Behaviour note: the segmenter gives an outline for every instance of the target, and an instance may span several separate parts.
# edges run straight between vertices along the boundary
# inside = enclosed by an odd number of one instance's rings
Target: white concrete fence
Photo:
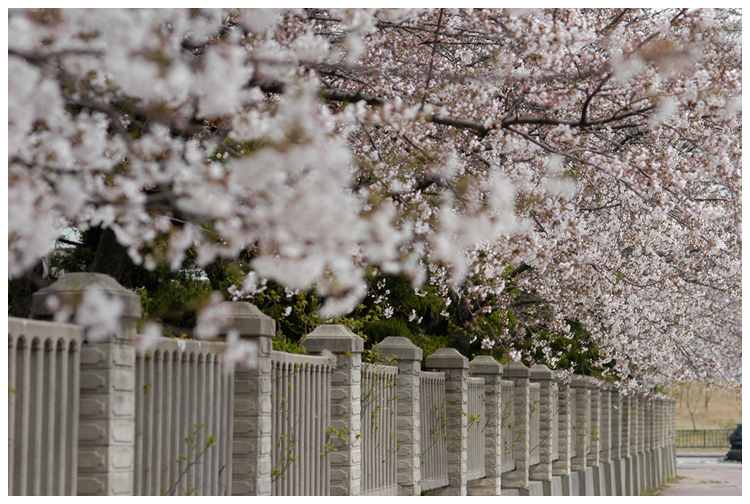
[[[675,474],[675,400],[663,397],[621,394],[602,383],[576,374],[566,382],[544,366],[502,365],[487,355],[470,361],[453,349],[440,349],[422,361],[422,350],[403,337],[388,337],[375,347],[393,366],[362,363],[363,340],[343,326],[319,325],[304,341],[308,356],[272,351],[275,322],[249,303],[235,303],[231,328],[258,353],[258,366],[224,368],[225,343],[162,338],[145,356],[135,351],[136,322],[140,315],[140,299],[103,274],[69,274],[34,295],[35,318],[50,318],[46,297],[53,295],[70,308],[80,303],[84,289],[94,283],[124,303],[122,330],[102,342],[88,342],[80,326],[37,320],[9,319],[9,495],[500,495],[639,495]]]

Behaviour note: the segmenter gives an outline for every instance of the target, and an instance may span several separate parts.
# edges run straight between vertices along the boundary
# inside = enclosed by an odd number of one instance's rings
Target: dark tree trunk
[[[448,348],[453,348],[455,349],[464,356],[469,357],[470,351],[471,339],[470,335],[467,331],[458,329],[454,331],[451,336],[447,345]]]
[[[44,264],[40,260],[34,268],[26,273],[22,277],[10,280],[9,293],[9,316],[27,318],[31,318],[31,313],[32,295],[38,290],[45,286],[44,275]]]
[[[121,245],[117,241],[114,231],[107,227],[102,233],[99,239],[90,272],[103,273],[111,276],[121,283],[124,270],[130,259],[127,253],[127,249]]]

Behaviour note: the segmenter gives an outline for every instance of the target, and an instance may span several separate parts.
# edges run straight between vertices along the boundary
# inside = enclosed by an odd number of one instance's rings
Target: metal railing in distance
[[[535,465],[540,463],[540,387],[540,383],[533,383],[529,385],[529,465]]]
[[[468,442],[467,481],[485,477],[485,426],[487,421],[485,409],[485,402],[484,391],[485,385],[484,378],[468,377]]]
[[[222,368],[222,355],[226,347],[225,343],[163,338],[147,353],[136,357],[136,373],[135,404],[136,414],[134,495],[228,495],[231,491],[232,434],[234,375]]]
[[[272,496],[327,495],[329,491],[330,469],[327,460],[327,431],[331,425],[330,410],[332,361],[327,357],[293,354],[271,351],[271,401],[272,415],[271,438],[272,466]]]
[[[420,414],[421,430],[420,434],[422,450],[421,459],[421,478],[420,485],[423,491],[448,485],[446,434],[447,414],[445,396],[445,376],[443,372],[422,372],[420,374]]]
[[[9,334],[8,371],[9,382],[8,405],[8,495],[76,495],[80,383],[80,350],[84,337],[83,328],[73,325],[14,318],[8,318]]]
[[[676,447],[681,448],[724,448],[728,449],[730,446],[729,437],[734,429],[687,430],[682,430],[678,429],[676,432]]]
[[[397,472],[397,459],[398,441],[396,435],[396,382],[398,374],[398,367],[363,364],[362,375],[361,415],[362,443],[362,472],[361,495],[398,495]]]
[[[501,383],[502,418],[501,416],[502,440],[503,450],[501,458],[501,471],[503,473],[515,470],[513,429],[514,423],[514,387],[513,382],[504,380]]]

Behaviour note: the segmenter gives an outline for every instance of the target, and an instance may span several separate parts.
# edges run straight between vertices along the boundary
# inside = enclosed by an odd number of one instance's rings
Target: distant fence
[[[101,342],[86,342],[81,326],[9,318],[8,478],[10,495],[420,495],[638,495],[676,473],[674,447],[726,447],[731,430],[675,432],[675,400],[641,395],[624,397],[591,379],[575,375],[568,383],[544,366],[527,367],[516,361],[503,366],[487,355],[470,361],[454,349],[441,348],[422,361],[422,351],[405,338],[387,337],[377,348],[397,365],[381,366],[362,362],[363,340],[342,325],[321,325],[304,339],[308,355],[271,351],[276,323],[249,303],[233,303],[232,327],[258,353],[255,366],[225,367],[227,343],[160,338],[147,354],[138,354],[135,347],[139,299],[100,275],[92,275],[132,308],[122,331]],[[598,450],[586,459],[589,445]]]
[[[734,429],[714,429],[710,430],[676,430],[676,447],[681,448],[729,448],[730,445],[729,438]]]

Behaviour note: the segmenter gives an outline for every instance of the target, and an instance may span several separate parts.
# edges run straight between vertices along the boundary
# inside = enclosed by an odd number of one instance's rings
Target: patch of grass
[[[649,489],[639,495],[643,496],[658,496],[663,491],[674,483],[685,478],[684,476],[674,476],[668,478],[663,482],[657,486]]]
[[[676,387],[669,394],[677,400],[676,407],[676,426],[677,430],[686,429],[733,429],[742,418],[742,403],[741,390],[736,391],[718,387],[707,389],[705,384],[691,383]],[[693,419],[696,423],[693,428]]]
[[[726,484],[730,483],[728,481],[708,480],[701,480],[700,483],[703,484]]]

